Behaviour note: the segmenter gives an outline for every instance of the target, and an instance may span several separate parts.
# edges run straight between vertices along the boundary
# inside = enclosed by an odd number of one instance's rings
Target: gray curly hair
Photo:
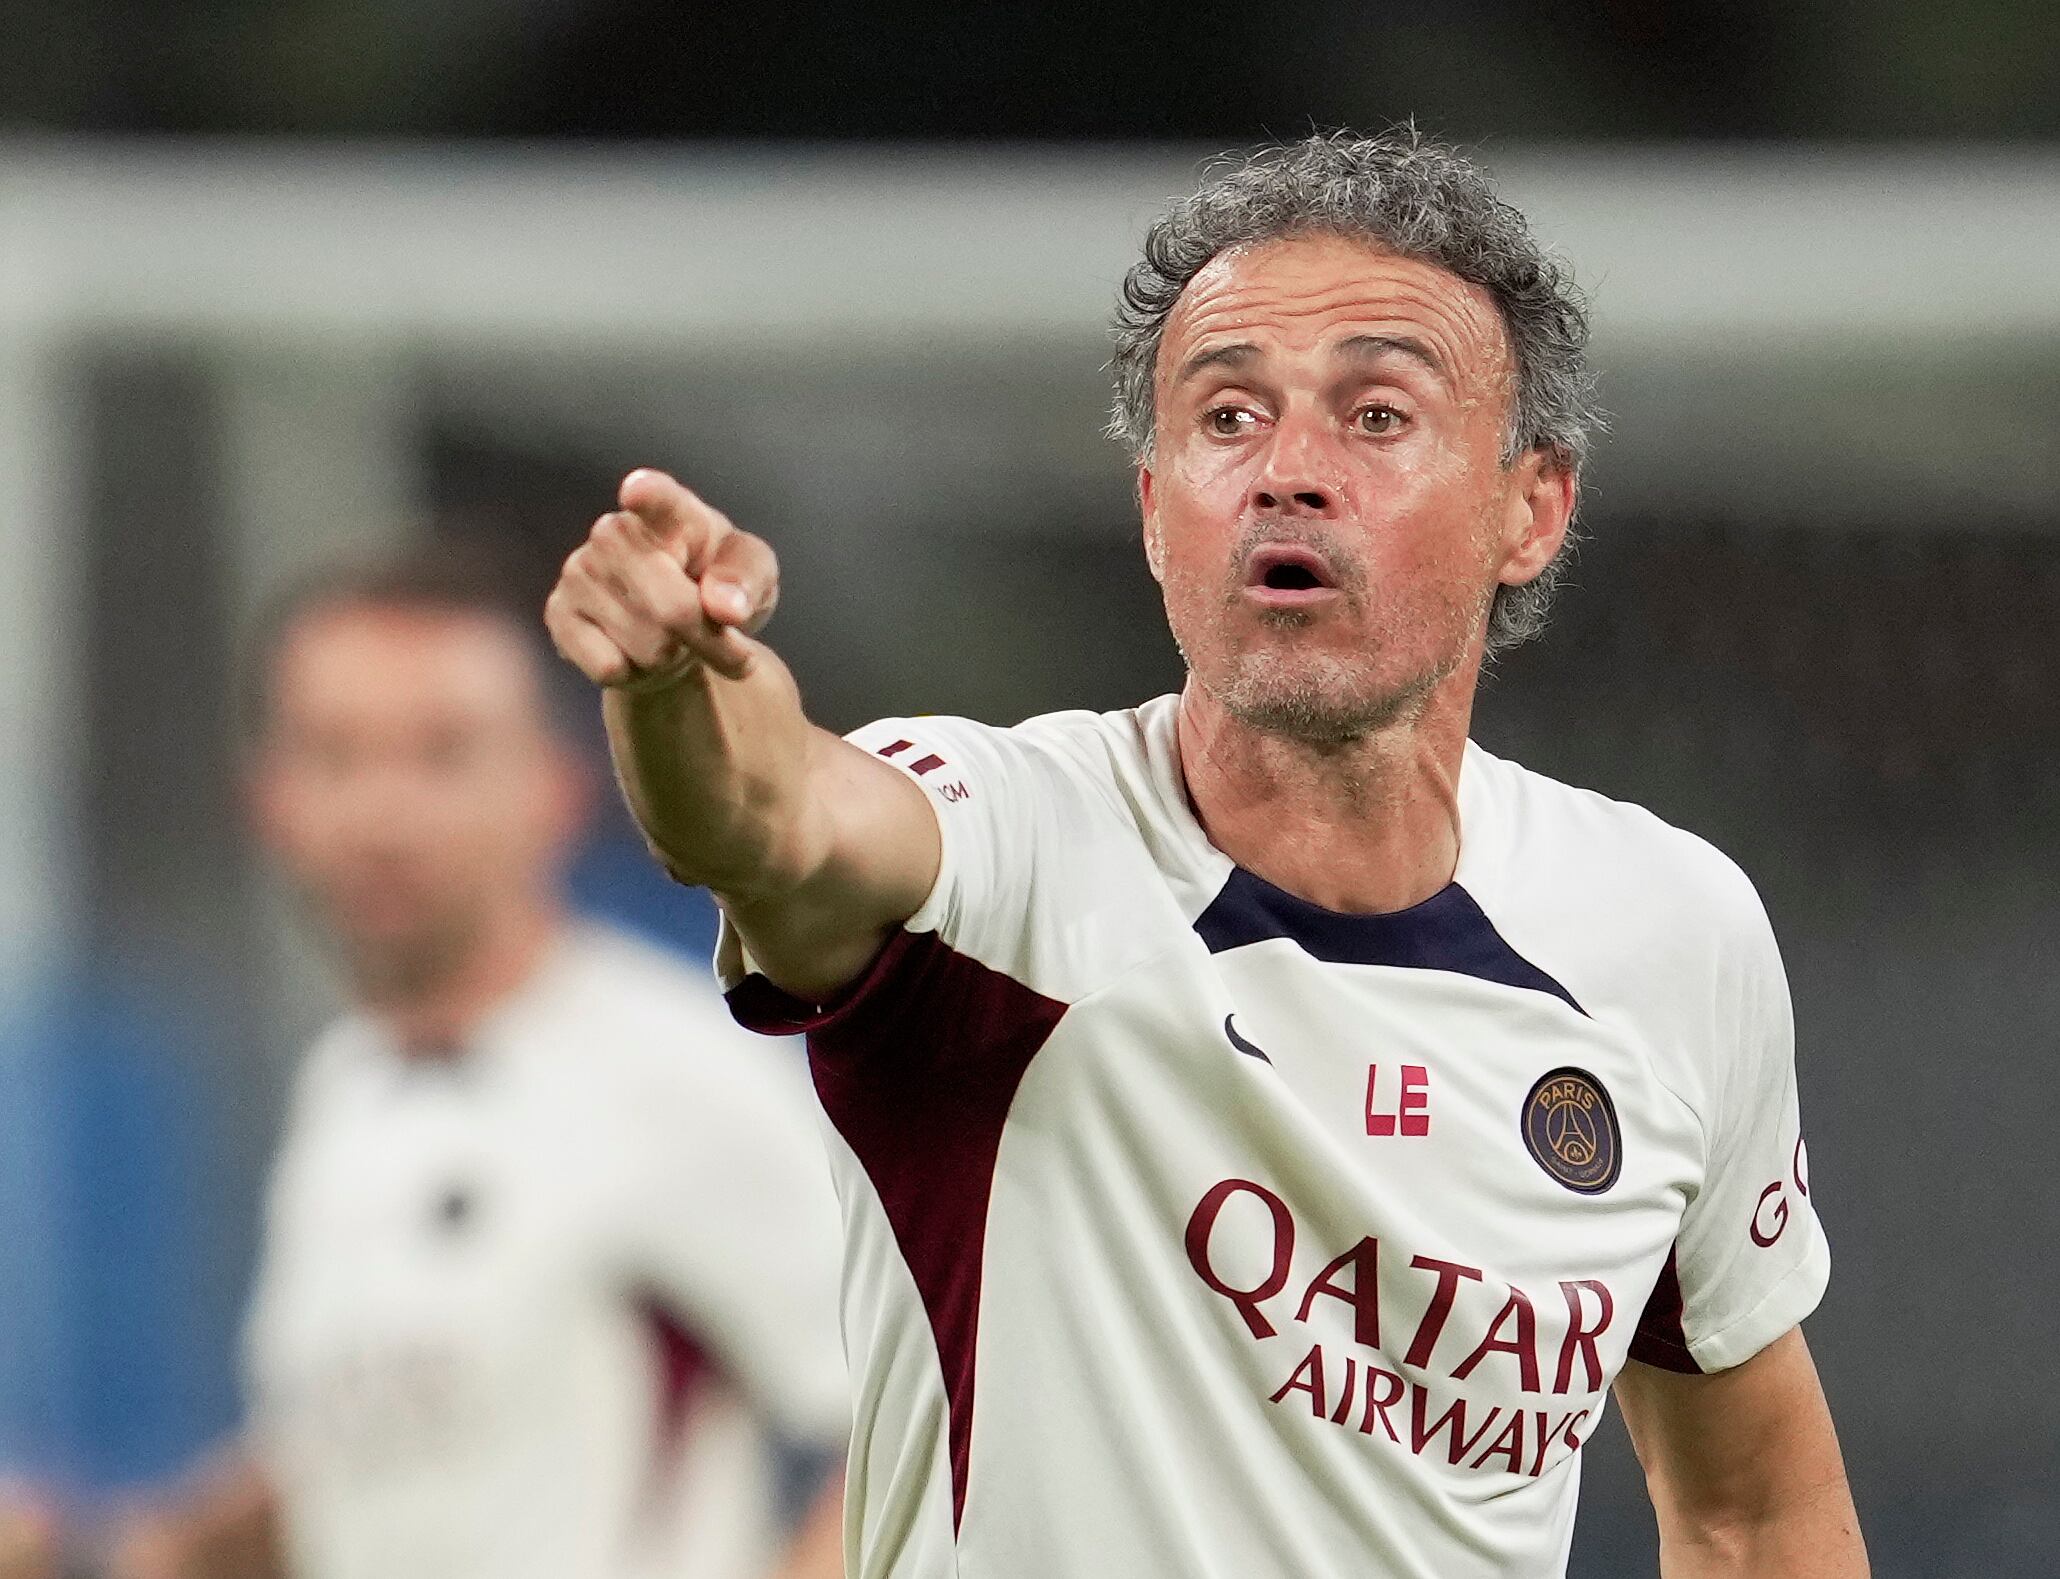
[[[1499,197],[1484,171],[1453,149],[1405,125],[1373,137],[1333,132],[1228,158],[1211,168],[1199,191],[1175,204],[1145,235],[1142,257],[1124,278],[1115,322],[1114,405],[1108,432],[1142,464],[1153,446],[1156,362],[1166,321],[1185,288],[1207,263],[1225,250],[1314,233],[1365,239],[1404,257],[1431,264],[1488,291],[1500,310],[1515,364],[1516,385],[1504,448],[1504,465],[1541,448],[1577,478],[1593,438],[1605,425],[1586,357],[1588,314],[1567,268],[1540,248],[1522,214]],[[1491,655],[1541,632],[1566,555],[1562,553],[1528,585],[1498,587],[1490,614],[1486,646]]]

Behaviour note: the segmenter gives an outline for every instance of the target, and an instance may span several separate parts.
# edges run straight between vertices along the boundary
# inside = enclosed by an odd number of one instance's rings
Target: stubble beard
[[[430,994],[460,973],[486,929],[484,915],[469,908],[452,907],[400,933],[380,935],[357,933],[331,922],[327,929],[338,948],[354,996],[368,1004],[381,1005],[418,999]]]
[[[1242,654],[1222,677],[1211,677],[1189,661],[1188,670],[1229,716],[1247,728],[1322,749],[1347,746],[1417,717],[1451,667],[1444,665],[1401,684],[1384,686],[1369,682],[1353,665],[1330,655],[1302,655],[1273,650]]]
[[[1350,745],[1419,716],[1437,687],[1461,661],[1456,651],[1400,682],[1380,677],[1382,634],[1400,618],[1390,610],[1368,617],[1369,591],[1363,569],[1330,532],[1261,519],[1246,526],[1231,556],[1232,582],[1214,602],[1221,630],[1248,616],[1243,603],[1244,586],[1236,570],[1260,544],[1290,540],[1318,549],[1332,568],[1343,610],[1320,615],[1289,609],[1262,610],[1257,618],[1274,639],[1226,655],[1226,663],[1199,663],[1177,620],[1168,619],[1188,673],[1231,718],[1248,729],[1327,751]],[[1337,616],[1376,633],[1360,651],[1312,650],[1295,636]],[[1192,607],[1201,600],[1179,597],[1180,588],[1168,585],[1168,616],[1177,602]]]

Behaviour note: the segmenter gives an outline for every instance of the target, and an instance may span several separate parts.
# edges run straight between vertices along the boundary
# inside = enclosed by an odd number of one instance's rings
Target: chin
[[[1317,745],[1343,745],[1385,728],[1419,710],[1436,681],[1434,677],[1405,682],[1387,681],[1339,658],[1266,654],[1246,657],[1221,684],[1206,686],[1230,715],[1248,728]]]
[[[333,915],[331,932],[359,982],[384,989],[417,987],[449,972],[455,959],[462,956],[476,930],[465,918],[413,910],[405,916],[391,912],[375,915]]]

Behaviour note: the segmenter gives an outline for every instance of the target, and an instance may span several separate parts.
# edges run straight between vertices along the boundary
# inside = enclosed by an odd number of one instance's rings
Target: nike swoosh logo
[[[1260,1047],[1239,1035],[1233,1024],[1234,1015],[1227,1015],[1224,1024],[1225,1034],[1235,1049],[1244,1054],[1270,1064],[1272,1059]]]

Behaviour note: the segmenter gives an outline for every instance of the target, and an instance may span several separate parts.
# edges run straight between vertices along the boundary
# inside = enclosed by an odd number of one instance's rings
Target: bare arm
[[[62,1547],[58,1518],[48,1503],[25,1487],[0,1483],[0,1579],[60,1579],[62,1567]]]
[[[289,1579],[280,1536],[276,1495],[260,1471],[246,1459],[232,1458],[211,1467],[198,1481],[162,1503],[130,1512],[116,1522],[104,1567],[108,1579]]]
[[[769,978],[797,996],[824,999],[859,975],[890,931],[916,911],[934,880],[942,854],[935,820],[920,790],[895,770],[807,721],[790,671],[754,636],[777,602],[777,564],[770,549],[660,472],[637,471],[624,480],[617,510],[597,519],[585,543],[568,559],[545,612],[558,651],[607,691],[603,708],[616,769],[628,802],[656,852],[680,880],[710,886]]]
[[[1663,1579],[1867,1579],[1868,1562],[1828,1406],[1800,1329],[1794,1329],[1743,1364],[1712,1376],[1681,1375],[1631,1362],[1617,1380],[1616,1392],[1658,1516]]]

